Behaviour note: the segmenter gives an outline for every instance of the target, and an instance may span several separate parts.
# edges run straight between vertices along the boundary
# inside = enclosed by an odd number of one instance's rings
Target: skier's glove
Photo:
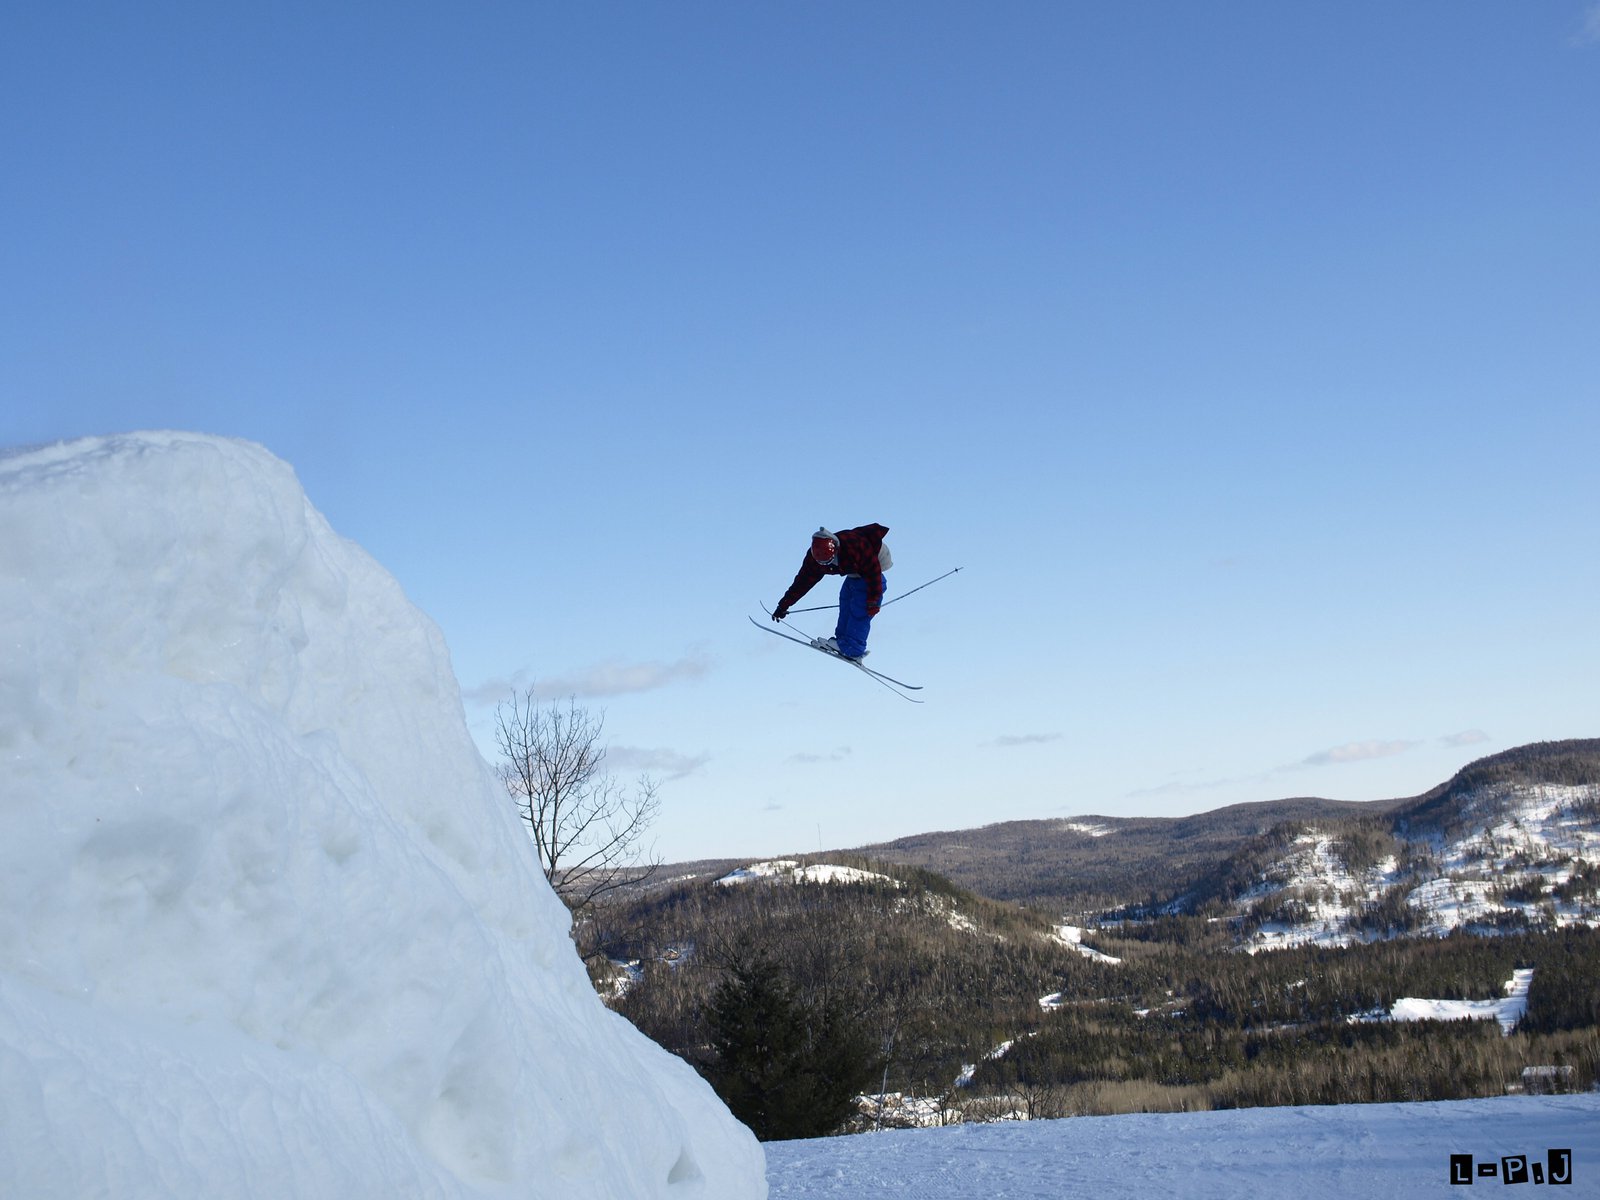
[[[877,616],[880,610],[878,606],[868,606],[866,610],[866,614],[869,619],[874,618]]]
[[[776,622],[784,620],[788,614],[788,609],[780,607],[771,614],[771,619]]]

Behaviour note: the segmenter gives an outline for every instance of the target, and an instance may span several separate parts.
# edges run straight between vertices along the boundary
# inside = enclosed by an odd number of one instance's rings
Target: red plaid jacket
[[[879,524],[870,524],[838,532],[839,549],[834,562],[825,566],[818,563],[807,553],[797,574],[775,610],[781,616],[826,575],[860,575],[867,583],[867,616],[875,616],[880,609],[884,590],[884,580],[879,558],[879,553],[888,528]]]

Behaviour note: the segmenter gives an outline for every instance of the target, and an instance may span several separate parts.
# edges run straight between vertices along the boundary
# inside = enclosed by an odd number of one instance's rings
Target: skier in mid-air
[[[892,566],[892,559],[883,539],[889,528],[876,523],[834,533],[822,527],[812,536],[811,545],[796,576],[771,615],[773,621],[784,621],[791,607],[827,574],[845,576],[839,592],[839,614],[833,638],[813,639],[813,644],[856,662],[865,656],[871,622],[882,606],[886,584],[884,572]]]

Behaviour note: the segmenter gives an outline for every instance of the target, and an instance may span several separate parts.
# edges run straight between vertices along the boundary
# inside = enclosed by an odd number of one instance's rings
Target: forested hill
[[[1558,787],[1600,786],[1600,739],[1575,739],[1525,745],[1471,763],[1448,781],[1420,797],[1396,807],[1397,829],[1404,830],[1444,829],[1458,823],[1478,796],[1500,789],[1535,786]]]
[[[597,986],[613,1007],[649,1036],[695,1065],[762,1138],[806,1137],[873,1126],[1253,1105],[1465,1098],[1529,1089],[1586,1090],[1595,1083],[1600,933],[1580,923],[1488,936],[1276,941],[1274,953],[1237,953],[1239,922],[1181,913],[1115,920],[1095,929],[1051,923],[1044,913],[977,896],[927,871],[840,855],[835,862],[769,861],[608,900],[578,927]]]
[[[697,1066],[763,1137],[799,1137],[865,1125],[1251,1105],[1460,1098],[1531,1089],[1588,1090],[1600,1058],[1600,739],[1524,747],[1477,762],[1419,798],[1365,805],[1310,799],[1237,806],[1179,820],[1080,817],[910,838],[856,853],[666,870],[650,886],[615,894],[576,927],[598,989],[642,1031]],[[823,1087],[835,1102],[827,1128],[776,1120],[773,1103]]]
[[[1526,746],[1471,764],[1445,784],[1390,811],[1340,819],[1286,822],[1245,843],[1214,869],[1124,909],[1124,915],[1183,914],[1227,919],[1238,943],[1259,950],[1306,943],[1330,945],[1415,934],[1439,936],[1455,929],[1500,933],[1600,925],[1600,740]]]

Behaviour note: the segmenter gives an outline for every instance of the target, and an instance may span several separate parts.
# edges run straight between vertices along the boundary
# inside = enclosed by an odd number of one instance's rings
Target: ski
[[[815,644],[810,640],[763,624],[750,616],[750,621],[756,628],[808,648],[855,667],[907,701],[921,704],[923,700],[906,694],[906,691],[922,690],[921,685],[908,684],[826,648]]]
[[[902,688],[913,690],[922,690],[921,685],[908,684],[867,666],[857,660],[848,658],[832,650],[816,645],[813,640],[792,634],[787,634],[758,622],[752,617],[751,622],[764,631],[773,633],[855,666],[869,674]],[[763,607],[763,611],[770,617],[770,612]]]

